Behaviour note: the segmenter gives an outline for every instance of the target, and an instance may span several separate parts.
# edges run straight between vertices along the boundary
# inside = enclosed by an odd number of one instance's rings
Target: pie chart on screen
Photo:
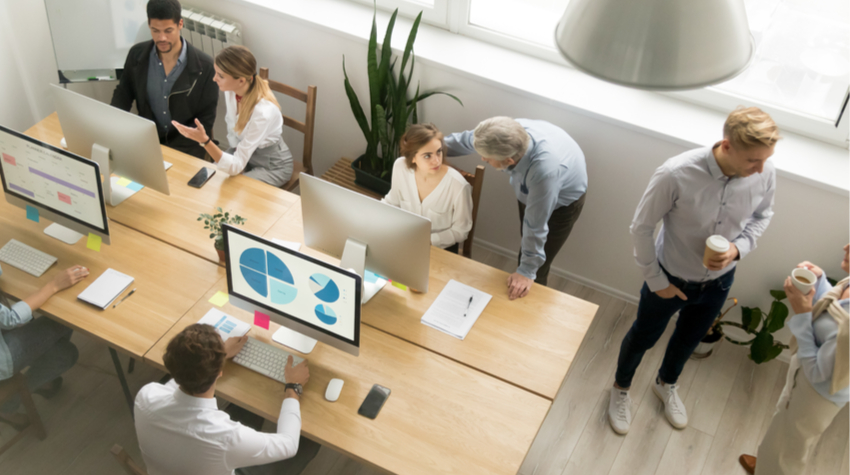
[[[248,284],[257,294],[270,299],[273,304],[285,305],[291,303],[297,297],[297,290],[294,286],[294,279],[288,267],[275,255],[258,248],[251,248],[244,251],[240,256],[240,269],[243,277]]]
[[[339,289],[335,282],[325,275],[324,274],[316,273],[311,276],[309,280],[309,285],[311,290],[317,298],[324,302],[331,303],[339,299],[340,293]]]
[[[336,323],[337,317],[335,313],[329,306],[320,304],[315,307],[315,312],[320,321],[328,325],[332,325]]]

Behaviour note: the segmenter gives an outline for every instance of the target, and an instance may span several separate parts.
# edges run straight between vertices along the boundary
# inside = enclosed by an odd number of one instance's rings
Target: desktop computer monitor
[[[110,244],[109,231],[101,184],[99,168],[97,163],[27,136],[0,125],[0,153],[2,157],[0,164],[0,174],[6,199],[10,204],[23,208],[34,207],[38,214],[54,222],[44,232],[72,244],[84,235],[91,233],[100,236],[103,243]],[[33,212],[27,208],[28,216]]]
[[[423,292],[427,292],[430,260],[431,235],[431,223],[428,219],[306,174],[302,174],[300,185],[305,245],[341,259],[340,267],[353,269],[363,277],[365,269]],[[364,303],[380,289],[367,285],[364,294]]]
[[[230,304],[245,310],[267,314],[271,320],[283,326],[272,338],[276,341],[304,353],[309,353],[317,340],[355,356],[359,355],[360,337],[361,277],[355,273],[321,261],[234,227],[223,224],[226,271]]]
[[[160,143],[154,122],[52,84],[53,96],[58,116],[69,151],[98,162],[104,175],[108,177],[114,174],[128,179],[167,195],[169,190]],[[133,189],[116,185],[118,178],[114,177],[110,180],[104,180],[104,191],[107,203],[115,206],[134,193]]]

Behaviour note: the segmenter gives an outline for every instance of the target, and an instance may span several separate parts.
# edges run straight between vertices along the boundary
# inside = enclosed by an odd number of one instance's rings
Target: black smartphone
[[[203,167],[196,173],[188,183],[188,185],[196,188],[200,188],[215,174],[216,170],[214,169]]]
[[[391,390],[378,384],[374,384],[372,388],[361,405],[357,413],[371,419],[375,419],[391,392]]]

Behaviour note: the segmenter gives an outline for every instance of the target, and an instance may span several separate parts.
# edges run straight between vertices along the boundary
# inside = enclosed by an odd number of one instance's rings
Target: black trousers
[[[552,262],[570,234],[573,226],[579,217],[583,208],[585,202],[586,192],[578,199],[567,206],[560,207],[554,210],[547,223],[549,229],[544,247],[544,251],[546,258],[545,262],[537,271],[535,282],[542,285],[546,285],[548,280],[548,276]],[[518,200],[520,221],[520,230],[522,236],[522,231],[526,206]],[[518,255],[518,266],[521,262],[522,252],[521,248]]]

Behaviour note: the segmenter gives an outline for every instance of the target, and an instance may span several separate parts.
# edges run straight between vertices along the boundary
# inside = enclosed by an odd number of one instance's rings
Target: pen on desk
[[[466,317],[469,309],[473,300],[473,296],[470,296],[467,307],[465,311],[463,316]]]
[[[115,308],[125,300],[131,296],[136,290],[136,288],[134,288],[124,297],[119,301],[113,305],[113,308]]]

